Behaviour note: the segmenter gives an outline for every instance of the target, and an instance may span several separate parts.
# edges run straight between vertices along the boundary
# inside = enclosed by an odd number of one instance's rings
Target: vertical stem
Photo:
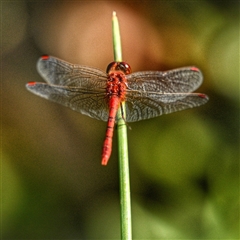
[[[118,19],[116,15],[116,14],[115,10],[113,13],[112,20],[112,26],[113,42],[114,59],[114,61],[119,62],[123,61],[122,60],[122,55],[121,42],[120,31]]]
[[[120,188],[121,220],[121,239],[127,240],[131,240],[132,238],[131,214],[131,209],[130,188],[129,163],[128,158],[128,153],[127,132],[127,128],[125,122],[122,118],[121,108],[119,108],[117,115],[118,122],[117,126],[118,130],[118,140],[119,160],[120,182]],[[115,12],[113,12],[112,24],[113,32],[113,37],[114,61],[122,61],[121,41],[118,20]],[[124,117],[125,115],[125,104],[123,101],[122,105]]]

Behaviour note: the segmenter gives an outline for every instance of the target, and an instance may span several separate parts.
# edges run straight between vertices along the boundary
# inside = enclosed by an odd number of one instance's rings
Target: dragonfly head
[[[108,66],[106,70],[106,71],[108,74],[114,71],[120,71],[127,75],[128,74],[132,73],[131,72],[131,68],[129,64],[125,62],[111,62]]]

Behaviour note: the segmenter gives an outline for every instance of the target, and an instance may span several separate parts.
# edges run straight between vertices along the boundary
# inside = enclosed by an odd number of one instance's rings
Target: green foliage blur
[[[111,19],[112,11],[116,11],[119,19],[122,39],[123,59],[131,65],[133,71],[154,70],[166,70],[191,65],[195,65],[201,69],[205,77],[204,82],[198,91],[207,94],[210,99],[207,105],[141,122],[130,123],[129,142],[131,189],[134,239],[239,239],[239,65],[239,1],[163,1],[155,0],[150,1],[8,1],[1,1],[1,46],[1,120],[2,124],[1,165],[1,199],[1,234],[3,239],[120,239],[119,187],[116,131],[114,138],[113,151],[109,164],[105,167],[101,166],[101,149],[106,127],[106,123],[89,118],[64,107],[33,95],[25,89],[25,84],[30,81],[43,81],[36,70],[36,62],[41,55],[49,54],[73,63],[87,65],[104,69],[113,59],[111,32]]]

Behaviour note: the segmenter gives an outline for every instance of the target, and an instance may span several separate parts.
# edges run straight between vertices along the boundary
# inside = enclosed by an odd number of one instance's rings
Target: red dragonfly
[[[106,73],[98,69],[80,65],[72,64],[51,56],[45,55],[39,59],[37,66],[38,71],[47,83],[33,82],[29,82],[26,86],[28,90],[42,97],[61,104],[81,113],[100,120],[108,122],[102,153],[102,165],[106,165],[110,157],[112,149],[112,139],[115,121],[118,108],[122,106],[122,102],[125,101],[126,115],[123,117],[126,122],[133,122],[151,118],[170,113],[202,105],[208,101],[208,96],[202,93],[191,93],[201,85],[203,78],[201,71],[195,67],[185,67],[167,71],[147,71],[131,73],[131,68],[126,62],[113,62],[108,65]]]

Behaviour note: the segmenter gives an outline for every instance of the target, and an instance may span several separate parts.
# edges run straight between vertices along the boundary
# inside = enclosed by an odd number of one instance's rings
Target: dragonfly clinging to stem
[[[126,122],[133,122],[151,118],[178,111],[199,106],[205,104],[208,100],[208,96],[202,93],[192,93],[202,84],[203,78],[201,71],[196,67],[190,66],[167,71],[144,71],[131,73],[131,68],[126,62],[113,62],[108,65],[106,73],[96,68],[73,64],[67,62],[51,56],[45,55],[39,59],[37,66],[38,71],[47,83],[35,82],[30,82],[26,85],[27,89],[35,94],[47,99],[61,104],[90,117],[108,122],[102,153],[102,165],[106,165],[110,157],[112,148],[112,140],[117,111],[124,100],[125,104],[125,110],[126,114],[123,117]]]

